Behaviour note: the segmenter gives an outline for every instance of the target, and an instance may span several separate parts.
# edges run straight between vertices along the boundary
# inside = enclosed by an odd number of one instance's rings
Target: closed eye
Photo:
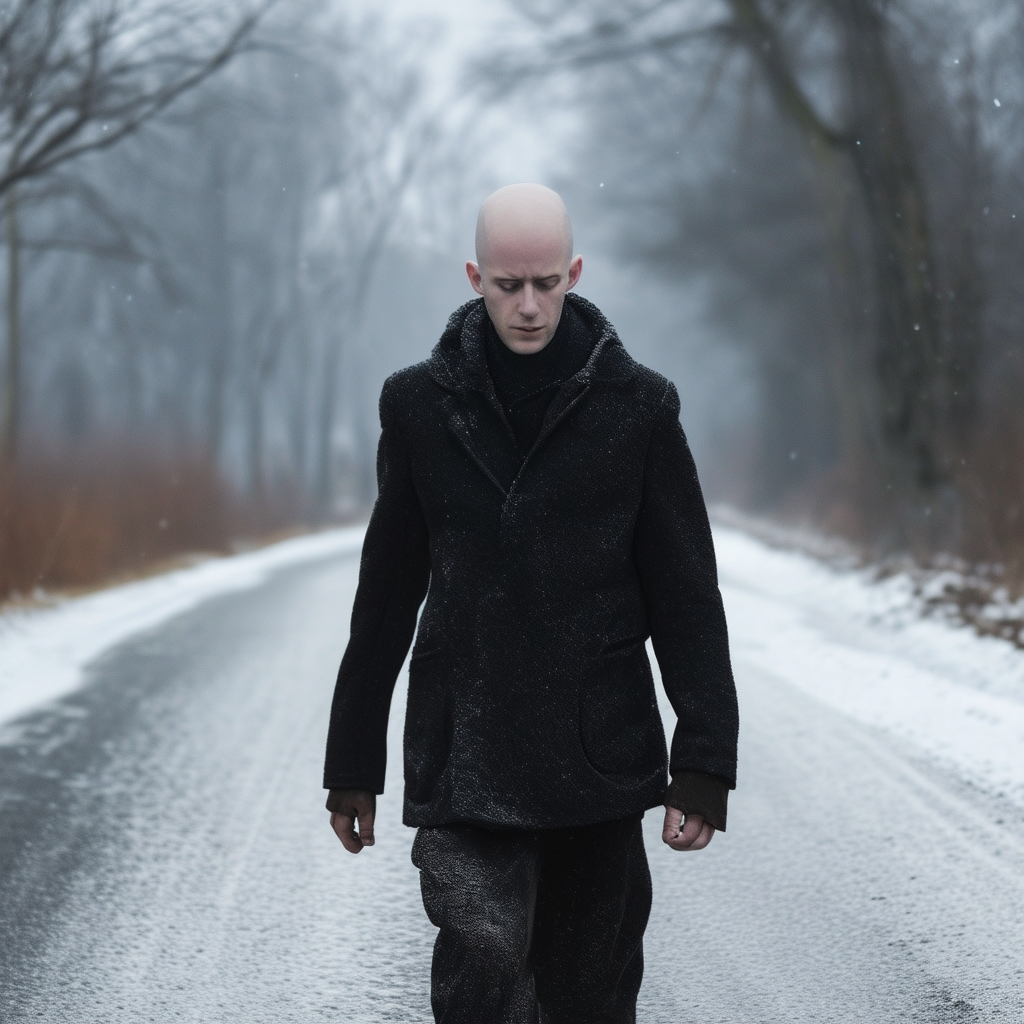
[[[533,279],[534,286],[540,290],[545,291],[551,290],[557,286],[561,279],[561,275],[554,275],[538,279]],[[497,279],[496,283],[503,292],[509,293],[513,293],[521,288],[524,283],[524,279]]]

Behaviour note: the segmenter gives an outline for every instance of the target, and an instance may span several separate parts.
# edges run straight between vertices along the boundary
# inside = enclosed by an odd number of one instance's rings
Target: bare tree
[[[18,437],[21,341],[18,309],[20,281],[17,183],[44,176],[84,155],[113,146],[166,109],[175,100],[210,77],[242,49],[271,0],[227,11],[184,0],[18,0],[0,8],[0,194],[5,197],[8,231],[7,361],[2,446],[7,458],[14,459]]]
[[[346,109],[348,147],[339,153],[321,186],[320,197],[325,216],[319,228],[319,244],[327,237],[346,239],[342,273],[323,258],[333,250],[332,261],[337,259],[335,244],[313,255],[322,286],[321,299],[335,313],[332,325],[322,338],[322,361],[319,367],[319,393],[315,399],[317,423],[314,435],[315,455],[315,496],[322,510],[328,510],[334,494],[333,444],[338,418],[340,375],[347,349],[357,340],[363,324],[371,284],[415,176],[432,162],[439,135],[435,113],[421,103],[421,79],[415,66],[407,63],[397,75],[392,61],[383,75],[379,66],[363,68],[358,89],[349,94],[357,100]],[[358,497],[364,502],[371,496],[365,492]]]
[[[448,301],[430,290],[427,304],[415,289],[397,290],[384,317],[366,303],[380,301],[386,262],[397,254],[421,273],[415,254],[438,234],[444,205],[467,188],[419,79],[419,56],[406,38],[378,19],[356,17],[304,0],[268,13],[246,54],[111,150],[88,155],[20,186],[26,347],[23,365],[24,435],[37,449],[65,448],[72,437],[66,424],[81,423],[93,446],[130,444],[204,458],[228,479],[248,508],[321,517],[372,499],[376,415],[370,392],[397,350],[419,352],[432,303]]]
[[[743,53],[783,116],[796,130],[814,169],[817,199],[830,241],[836,296],[845,302],[847,324],[830,347],[843,421],[844,448],[849,452],[873,452],[874,463],[907,519],[900,531],[904,543],[915,522],[952,491],[953,469],[970,437],[977,396],[982,327],[969,281],[977,281],[969,236],[962,239],[958,315],[949,317],[943,303],[932,212],[920,160],[920,144],[907,113],[907,69],[896,65],[896,52],[906,44],[894,20],[907,5],[870,0],[828,0],[824,3],[783,0],[723,0],[710,6],[686,0],[646,0],[623,4],[554,6],[524,2],[521,6],[545,25],[549,41],[540,55],[514,55],[498,69],[502,83],[555,70],[579,71],[600,65],[656,61],[666,77],[691,71],[683,56],[698,50],[712,53],[702,105],[707,105],[732,54]],[[865,242],[873,280],[876,346],[869,378],[863,375],[856,313],[863,304],[858,235]]]

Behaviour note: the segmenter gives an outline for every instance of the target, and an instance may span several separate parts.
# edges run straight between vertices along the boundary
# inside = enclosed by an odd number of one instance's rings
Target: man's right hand
[[[350,853],[357,854],[366,846],[374,846],[374,826],[376,797],[372,792],[359,790],[340,790],[337,810],[331,812],[330,819],[331,826],[345,848]],[[358,832],[355,828],[358,820]]]

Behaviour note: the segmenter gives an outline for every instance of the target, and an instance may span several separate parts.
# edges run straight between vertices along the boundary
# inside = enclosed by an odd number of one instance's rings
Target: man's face
[[[569,258],[564,237],[554,232],[548,238],[542,233],[530,238],[493,239],[479,265],[471,261],[465,267],[473,289],[484,297],[485,306],[499,337],[507,347],[518,354],[533,354],[543,349],[553,337],[560,319],[565,293],[577,283],[582,269],[582,257]]]

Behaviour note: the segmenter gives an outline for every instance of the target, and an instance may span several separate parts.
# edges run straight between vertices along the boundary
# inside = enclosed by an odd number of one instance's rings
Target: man
[[[419,828],[413,849],[427,914],[438,929],[432,973],[432,1005],[437,1022],[632,1022],[642,973],[642,939],[652,895],[640,824],[644,811],[665,802],[664,842],[674,850],[700,850],[725,826],[727,793],[734,783],[738,716],[710,529],[695,470],[678,418],[679,398],[670,381],[630,359],[610,324],[593,305],[571,293],[582,272],[565,206],[555,192],[523,183],[496,191],[481,207],[469,280],[481,297],[456,310],[430,358],[387,379],[380,400],[379,494],[366,534],[351,628],[332,707],[324,781],[333,828],[348,851],[373,845],[375,794],[384,791],[386,726],[393,687],[412,640],[420,603],[426,598],[410,663],[405,735],[405,824]],[[669,763],[645,642],[650,637],[677,720]]]

